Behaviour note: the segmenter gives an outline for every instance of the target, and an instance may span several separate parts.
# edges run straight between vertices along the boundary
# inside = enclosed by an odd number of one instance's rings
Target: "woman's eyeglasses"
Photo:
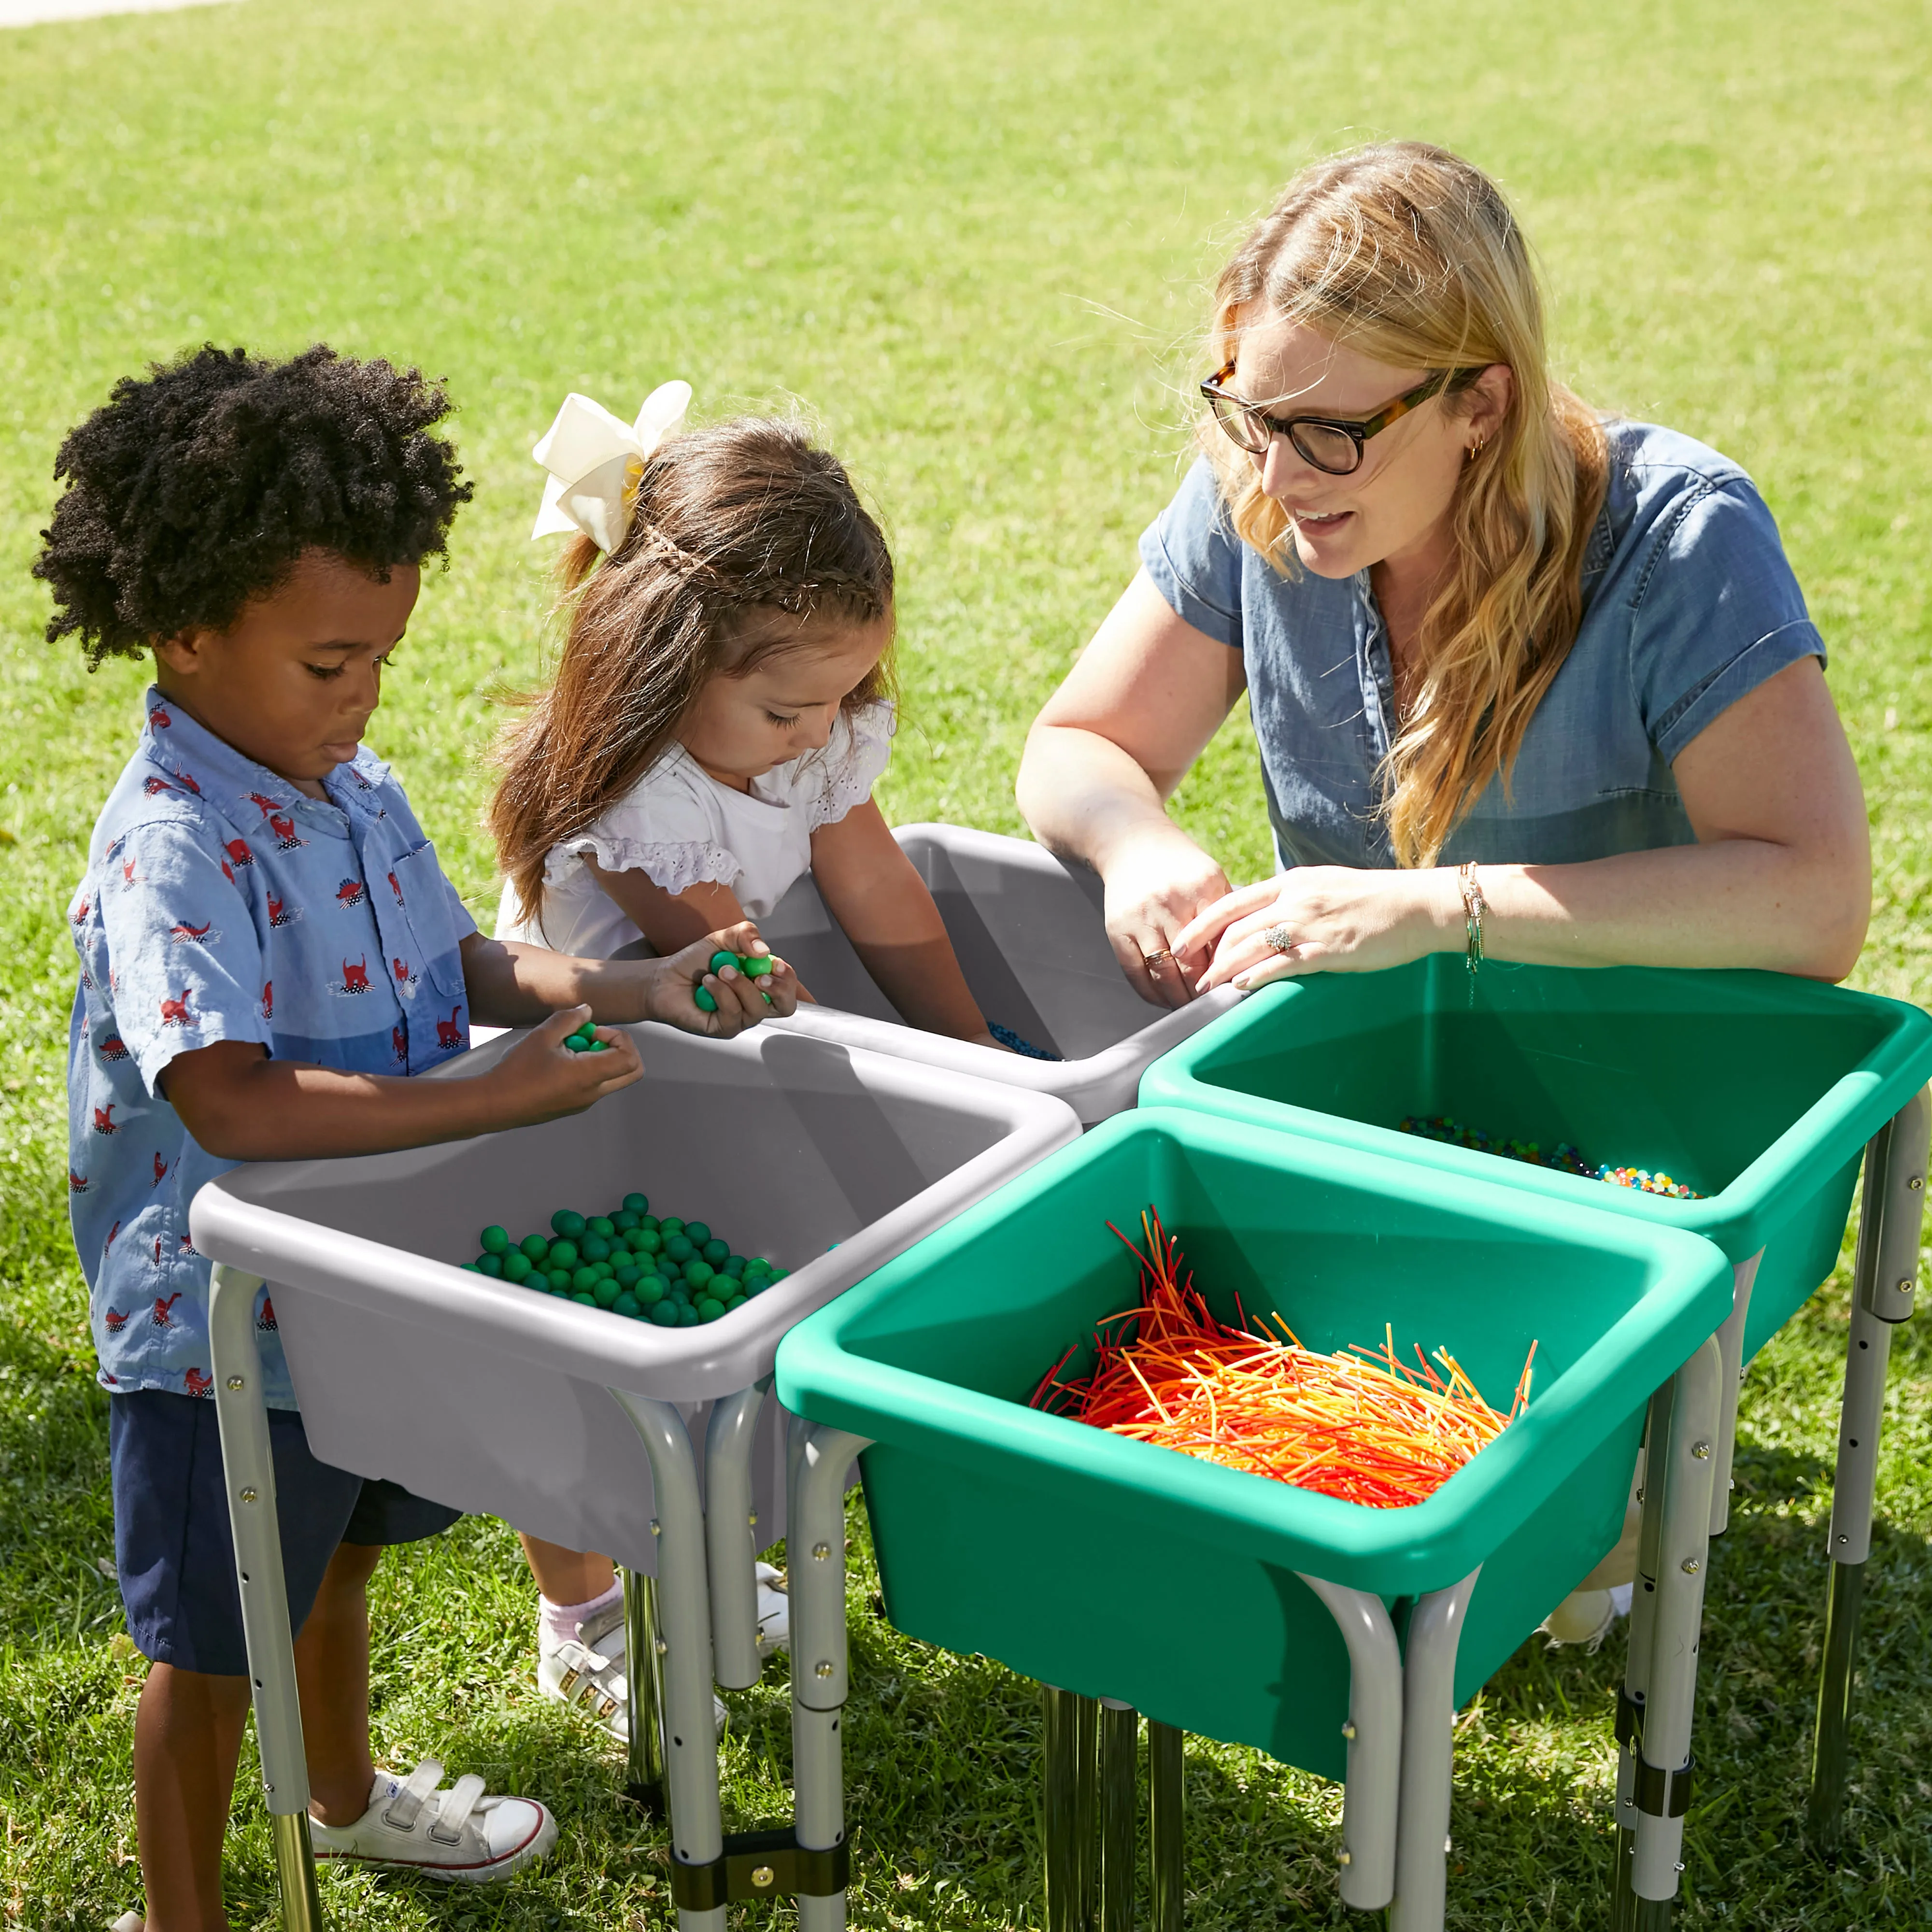
[[[1480,368],[1430,372],[1424,381],[1366,419],[1353,420],[1310,415],[1282,417],[1270,415],[1256,405],[1226,392],[1222,386],[1233,374],[1235,365],[1232,362],[1199,386],[1220,425],[1231,439],[1250,455],[1263,458],[1275,436],[1286,436],[1298,453],[1312,466],[1330,475],[1348,475],[1358,470],[1364,459],[1365,442],[1400,418],[1438,394],[1467,389],[1482,372]]]

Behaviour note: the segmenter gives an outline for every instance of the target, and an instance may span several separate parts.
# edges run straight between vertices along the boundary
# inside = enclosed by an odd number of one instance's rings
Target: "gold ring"
[[[1265,930],[1262,936],[1264,942],[1272,951],[1278,954],[1283,954],[1292,950],[1295,943],[1293,934],[1285,924],[1277,922]]]
[[[1151,968],[1173,958],[1171,950],[1163,948],[1143,953],[1144,963]]]

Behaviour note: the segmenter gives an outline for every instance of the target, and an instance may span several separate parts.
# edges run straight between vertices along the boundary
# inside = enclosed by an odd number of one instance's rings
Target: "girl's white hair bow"
[[[631,525],[639,481],[646,459],[662,442],[682,425],[693,393],[689,383],[675,380],[658,386],[644,401],[634,425],[627,425],[596,402],[574,392],[568,395],[550,428],[533,449],[533,458],[550,472],[531,537],[575,530],[589,536],[607,555],[620,546]]]

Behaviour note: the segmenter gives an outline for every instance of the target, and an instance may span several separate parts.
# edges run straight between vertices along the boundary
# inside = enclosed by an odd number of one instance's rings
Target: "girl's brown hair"
[[[1320,161],[1298,174],[1220,274],[1209,349],[1217,368],[1233,360],[1244,322],[1284,316],[1395,367],[1460,370],[1502,363],[1514,372],[1514,395],[1508,415],[1484,448],[1465,466],[1453,505],[1455,560],[1425,613],[1418,646],[1419,685],[1382,772],[1387,826],[1398,863],[1430,865],[1492,776],[1508,776],[1531,717],[1568,654],[1582,617],[1582,560],[1604,492],[1607,449],[1600,419],[1547,371],[1543,298],[1526,242],[1499,189],[1483,172],[1448,152],[1420,143],[1393,142]],[[1206,422],[1201,429],[1238,532],[1283,572],[1289,568],[1287,513],[1262,492],[1256,465]],[[1442,406],[1466,410],[1469,398],[1449,393]]]
[[[823,616],[865,626],[888,616],[895,578],[888,546],[840,461],[790,420],[746,418],[669,438],[643,464],[628,533],[608,558],[587,536],[570,538],[559,563],[566,635],[554,679],[508,733],[498,752],[502,776],[487,814],[502,867],[527,916],[541,917],[545,860],[554,847],[582,830],[628,792],[671,746],[688,710],[712,677],[746,675],[776,655],[814,644],[806,623]],[[892,694],[890,648],[844,702],[848,712]]]

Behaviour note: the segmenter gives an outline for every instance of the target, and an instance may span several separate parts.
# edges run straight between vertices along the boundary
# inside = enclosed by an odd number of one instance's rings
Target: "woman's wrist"
[[[1105,837],[1096,836],[1088,841],[1087,861],[1103,880],[1118,870],[1145,863],[1151,856],[1165,851],[1185,866],[1192,862],[1215,865],[1212,858],[1164,812],[1156,812],[1111,829]]]
[[[1412,888],[1408,924],[1424,944],[1419,950],[1428,952],[1465,951],[1467,943],[1466,907],[1459,868],[1439,866],[1418,870],[1410,874]]]

